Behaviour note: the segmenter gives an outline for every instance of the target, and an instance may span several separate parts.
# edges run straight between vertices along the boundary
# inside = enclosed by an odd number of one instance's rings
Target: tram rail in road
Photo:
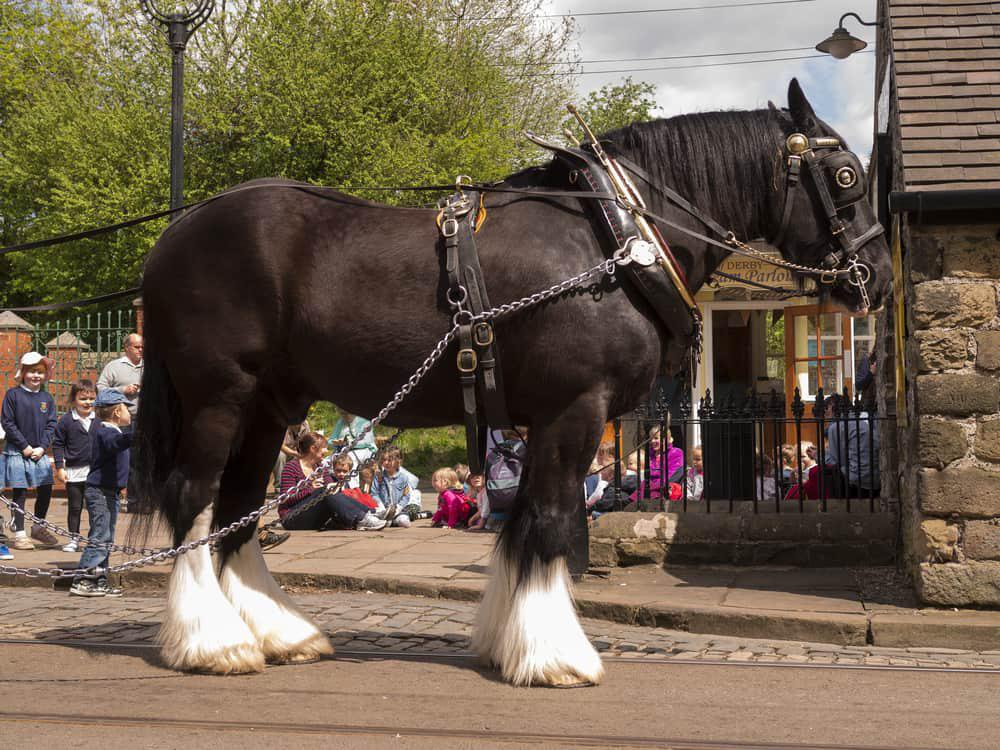
[[[390,725],[378,726],[332,723],[258,722],[252,723],[217,720],[189,720],[146,717],[103,716],[0,711],[0,724],[9,723],[51,724],[66,727],[140,728],[144,729],[161,728],[165,730],[208,730],[216,732],[245,734],[250,731],[280,735],[296,734],[399,738],[424,738],[444,740],[463,740],[486,743],[484,747],[500,744],[536,744],[544,747],[561,746],[617,748],[660,748],[672,750],[912,750],[912,746],[900,747],[881,745],[779,743],[746,741],[719,741],[637,736],[574,734],[556,734],[492,730],[422,728]]]
[[[659,659],[610,655],[602,655],[602,661],[607,664],[625,664],[648,667],[693,666],[714,666],[746,668],[874,671],[935,673],[988,674],[1000,675],[1000,668],[888,665],[838,664],[787,662],[735,662],[722,659]],[[471,653],[441,654],[416,650],[394,651],[381,649],[361,650],[343,649],[337,648],[335,657],[362,659],[384,659],[414,661],[476,661],[477,657]],[[63,640],[53,639],[0,639],[0,644],[32,646],[57,646],[88,649],[121,650],[155,650],[159,647],[151,643],[111,643],[104,641]],[[16,678],[0,678],[0,685],[9,682],[18,682]]]

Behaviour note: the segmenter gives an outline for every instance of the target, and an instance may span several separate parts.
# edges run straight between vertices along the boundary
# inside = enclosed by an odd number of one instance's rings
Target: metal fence
[[[5,338],[0,356],[0,371],[6,389],[15,385],[14,376],[20,357],[27,351],[37,351],[52,359],[53,367],[47,389],[52,395],[60,412],[65,411],[70,387],[77,379],[86,378],[96,381],[103,367],[112,360],[122,356],[124,340],[131,333],[135,332],[135,311],[129,308],[92,313],[58,321],[44,322],[33,325],[23,320],[0,332]]]
[[[797,388],[790,404],[774,390],[764,396],[752,393],[738,403],[732,397],[721,404],[713,403],[710,391],[694,408],[684,393],[674,404],[659,396],[628,416],[615,421],[613,446],[605,446],[598,462],[604,464],[607,486],[595,510],[667,510],[677,512],[778,512],[837,509],[879,511],[887,509],[880,495],[879,435],[893,428],[894,419],[876,414],[875,404],[853,400],[845,393],[825,398],[821,388],[814,403],[803,402]]]

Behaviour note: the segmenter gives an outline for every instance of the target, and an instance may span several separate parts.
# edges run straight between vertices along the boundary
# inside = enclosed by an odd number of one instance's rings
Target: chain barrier
[[[108,568],[72,569],[50,568],[22,568],[0,564],[0,575],[24,576],[29,578],[46,577],[53,579],[71,578],[80,575],[104,575],[110,573],[120,573],[170,560],[207,544],[214,544],[225,537],[257,521],[266,514],[310,483],[310,478],[305,478],[294,486],[250,513],[204,537],[169,549],[136,548],[110,543],[102,543],[91,545],[99,549],[143,556]],[[472,317],[474,322],[494,320],[557,297],[597,277],[614,278],[617,268],[633,262],[623,247],[611,257],[584,271],[555,284],[544,290],[498,306]],[[452,328],[443,336],[425,360],[363,430],[350,441],[322,461],[315,470],[325,472],[340,457],[350,452],[408,396],[441,357],[458,335],[458,324],[453,324]],[[86,538],[39,518],[0,495],[0,501],[14,512],[23,513],[26,518],[61,536],[67,536],[85,544]],[[322,500],[324,495],[319,495],[306,505],[294,508],[293,513],[302,512]],[[382,449],[393,443],[403,431],[398,429]],[[327,489],[343,487],[343,481],[327,484]],[[344,481],[356,475],[361,467],[359,463]]]

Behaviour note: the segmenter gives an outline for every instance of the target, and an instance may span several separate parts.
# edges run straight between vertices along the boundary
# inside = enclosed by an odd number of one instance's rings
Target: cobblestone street
[[[645,661],[661,660],[742,663],[891,666],[927,668],[1000,669],[1000,651],[979,652],[942,648],[896,648],[869,646],[852,646],[711,636],[663,629],[620,625],[599,620],[584,619],[584,627],[596,647],[605,655]],[[298,595],[294,598],[319,622],[342,652],[402,652],[425,655],[466,655],[477,605],[461,602],[354,592]],[[74,599],[64,593],[31,589],[0,589],[0,639],[137,645],[152,644],[166,599],[157,595],[129,595],[119,599]]]

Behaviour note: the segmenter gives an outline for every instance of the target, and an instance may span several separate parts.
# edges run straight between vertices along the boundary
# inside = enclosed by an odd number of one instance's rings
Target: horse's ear
[[[798,128],[806,134],[819,132],[819,120],[801,88],[796,78],[793,78],[789,85],[788,94],[789,108],[793,121]]]
[[[768,100],[768,109],[774,114],[778,114],[779,110],[772,100]]]

